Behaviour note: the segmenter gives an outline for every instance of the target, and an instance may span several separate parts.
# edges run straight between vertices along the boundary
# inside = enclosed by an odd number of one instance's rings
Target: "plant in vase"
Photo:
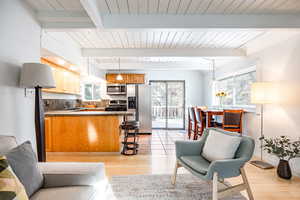
[[[224,99],[227,95],[227,93],[222,91],[223,92],[220,92],[216,93],[216,97],[220,98],[219,99],[219,103],[220,107],[223,107],[223,103]]]
[[[263,137],[259,139],[264,141],[263,148],[265,150],[270,154],[272,154],[276,156],[280,159],[279,164],[277,168],[277,173],[279,177],[286,179],[291,179],[292,175],[289,163],[290,160],[295,158],[300,157],[300,141],[292,141],[286,136],[278,136],[280,137],[272,138],[265,138]]]

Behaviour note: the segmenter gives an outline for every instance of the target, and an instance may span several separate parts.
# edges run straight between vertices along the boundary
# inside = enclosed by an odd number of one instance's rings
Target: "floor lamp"
[[[261,139],[264,135],[263,134],[263,127],[264,129],[263,122],[263,118],[264,104],[269,104],[274,102],[274,85],[270,82],[256,82],[251,85],[251,103],[260,105],[261,107],[260,120],[261,120],[260,135]],[[256,160],[249,162],[253,165],[262,169],[269,169],[273,168],[273,166],[263,161],[263,142],[264,141],[260,140],[260,152],[261,150],[260,160]]]
[[[35,129],[36,135],[37,153],[39,162],[46,162],[45,141],[45,134],[44,113],[44,109],[42,99],[42,88],[55,88],[55,82],[53,76],[52,69],[48,65],[37,63],[24,63],[21,72],[20,86],[26,88],[35,88]]]

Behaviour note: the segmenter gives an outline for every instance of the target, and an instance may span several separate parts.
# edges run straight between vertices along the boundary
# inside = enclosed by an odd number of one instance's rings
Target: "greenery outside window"
[[[220,106],[220,101],[218,101],[218,97],[215,96],[216,93],[221,92],[225,92],[226,96],[222,102],[224,106],[241,107],[255,107],[255,105],[251,104],[250,100],[251,98],[251,84],[256,81],[256,71],[257,70],[253,69],[252,70],[241,73],[236,73],[238,74],[228,76],[225,78],[220,79],[215,83],[214,88],[214,104]]]

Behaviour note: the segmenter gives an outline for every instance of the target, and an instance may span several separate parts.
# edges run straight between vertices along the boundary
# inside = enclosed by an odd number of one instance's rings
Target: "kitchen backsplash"
[[[89,105],[92,105],[96,107],[105,107],[107,106],[109,102],[106,100],[98,101],[94,101],[84,102],[79,99],[43,99],[44,105],[44,109],[47,113],[47,111],[62,110],[72,109],[76,108],[85,107]]]

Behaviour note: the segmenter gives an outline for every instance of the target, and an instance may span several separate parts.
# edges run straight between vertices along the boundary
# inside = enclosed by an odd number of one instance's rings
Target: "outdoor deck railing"
[[[167,106],[152,106],[152,116],[155,121],[155,119],[166,118],[167,115],[169,119],[181,119],[183,118],[183,114],[184,112],[183,107],[175,106],[168,106],[167,110],[166,107]]]

